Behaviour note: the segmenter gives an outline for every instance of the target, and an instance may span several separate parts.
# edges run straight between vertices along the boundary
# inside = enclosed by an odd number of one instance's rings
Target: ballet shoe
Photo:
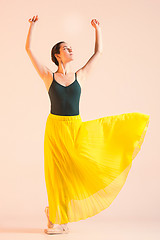
[[[45,233],[50,235],[55,234],[64,234],[69,233],[69,228],[67,227],[63,227],[62,225],[58,225],[57,227],[45,229],[44,230]]]
[[[47,217],[48,221],[48,225],[47,223],[48,229],[44,229],[44,232],[48,234],[68,233],[69,232],[69,228],[68,228],[67,224],[62,224],[58,225],[58,228],[53,226],[55,225],[50,221],[49,216],[49,207],[46,207],[45,209],[45,213]]]

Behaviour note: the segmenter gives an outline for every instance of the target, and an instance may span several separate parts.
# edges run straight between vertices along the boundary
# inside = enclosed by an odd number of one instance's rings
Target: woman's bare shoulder
[[[53,78],[53,73],[49,68],[45,66],[46,73],[46,77],[49,81],[50,80]]]
[[[47,91],[48,91],[51,84],[53,80],[53,73],[49,68],[45,66],[45,74],[43,78],[43,80],[45,84]]]
[[[80,69],[76,71],[77,79],[77,81],[81,83],[82,84],[83,84],[85,77],[84,79],[84,75],[82,69]]]

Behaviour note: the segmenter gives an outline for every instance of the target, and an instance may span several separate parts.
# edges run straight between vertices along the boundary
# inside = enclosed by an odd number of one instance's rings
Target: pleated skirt
[[[128,174],[131,168],[133,160],[140,150],[148,127],[150,115],[136,112],[109,116],[83,122],[80,115],[70,116],[62,116],[49,113],[46,123],[44,138],[44,168],[46,188],[48,197],[49,211],[49,218],[52,223],[57,224],[64,224],[70,222],[76,222],[93,216],[110,206],[124,185]]]

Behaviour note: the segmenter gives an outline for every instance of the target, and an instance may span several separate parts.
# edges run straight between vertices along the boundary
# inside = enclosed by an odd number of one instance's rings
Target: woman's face
[[[62,43],[60,49],[60,55],[59,55],[63,63],[64,61],[65,63],[73,60],[73,53],[71,45],[70,47],[69,44],[65,43]]]

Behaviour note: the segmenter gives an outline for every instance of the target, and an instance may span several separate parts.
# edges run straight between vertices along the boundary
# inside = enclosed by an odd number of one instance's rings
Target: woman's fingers
[[[99,23],[96,19],[92,19],[92,23],[95,23],[99,25]]]
[[[36,22],[38,19],[38,15],[35,16],[37,17],[34,16],[28,20],[31,24],[31,22]]]
[[[92,19],[91,23],[94,28],[99,27],[100,24],[99,21],[95,20],[97,19]]]

